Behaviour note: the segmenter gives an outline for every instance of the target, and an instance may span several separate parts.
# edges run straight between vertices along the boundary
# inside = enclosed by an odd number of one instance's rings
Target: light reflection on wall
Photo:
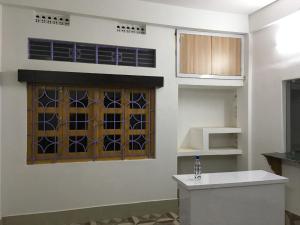
[[[279,26],[278,31],[276,37],[276,48],[279,53],[285,55],[291,55],[300,54],[300,26],[299,28],[300,22],[300,13],[299,11],[295,13],[288,16],[284,18],[279,21]]]

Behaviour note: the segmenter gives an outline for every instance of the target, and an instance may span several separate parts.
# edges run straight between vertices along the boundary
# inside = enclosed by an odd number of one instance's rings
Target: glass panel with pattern
[[[121,135],[105,135],[104,138],[103,143],[103,147],[104,151],[120,151],[121,149]]]
[[[70,107],[83,108],[87,108],[89,104],[89,100],[88,91],[86,90],[70,90],[69,93],[69,101]]]
[[[129,135],[129,150],[145,150],[147,141],[146,140],[146,136],[144,135]]]
[[[121,129],[121,125],[122,123],[121,118],[121,114],[117,113],[105,113],[104,116],[104,129],[112,129],[116,130],[117,129]]]
[[[130,114],[130,129],[133,130],[142,130],[146,129],[146,115],[144,114]]]
[[[104,94],[104,107],[107,108],[121,108],[121,92],[119,91],[105,91]]]
[[[50,107],[58,107],[59,97],[59,92],[60,88],[49,88],[43,87],[38,89],[38,97],[37,102],[38,100],[38,106],[41,107],[45,107],[43,108]]]
[[[88,130],[89,122],[89,118],[87,113],[70,113],[69,122],[69,129],[72,130]]]
[[[88,137],[86,136],[69,136],[69,152],[74,153],[83,152],[87,152],[88,150]]]
[[[43,137],[38,137],[38,144],[37,142],[38,147],[37,150],[38,154],[50,154],[57,153],[58,149],[58,137],[54,136],[49,137],[45,136],[41,136]]]
[[[130,99],[129,104],[131,109],[145,109],[147,106],[148,102],[146,97],[146,93],[142,92],[131,92],[130,95]]]
[[[57,130],[59,122],[58,113],[47,113],[43,112],[45,113],[38,113],[38,130],[44,131],[53,130]]]

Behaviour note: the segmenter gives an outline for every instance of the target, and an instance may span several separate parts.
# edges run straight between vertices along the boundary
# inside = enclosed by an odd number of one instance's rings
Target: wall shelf
[[[221,143],[222,141],[221,146],[218,146],[218,149],[223,148],[221,149],[226,148],[225,149],[229,148],[236,149],[225,145],[228,145],[228,143],[233,143],[231,142],[235,140],[229,140],[233,138],[231,137],[226,137],[226,135],[231,134],[237,134],[241,133],[241,128],[227,127],[207,127],[197,128],[197,127],[191,129],[190,137],[191,143],[190,142],[191,147],[196,149],[198,148],[203,150],[204,151],[211,151],[212,148],[217,148],[212,146],[214,142],[216,142],[212,136],[213,135],[218,135],[218,137],[221,137]],[[225,143],[223,147],[222,143]]]
[[[198,155],[203,156],[209,156],[234,155],[241,155],[243,150],[231,148],[217,149],[211,149],[207,151],[196,149],[186,149],[180,148],[177,153],[177,157],[181,157],[196,156]]]
[[[217,87],[232,87],[230,88],[242,87],[244,84],[244,77],[242,76],[225,76],[205,75],[200,75],[196,77],[195,76],[189,77],[177,77],[177,81],[179,89],[180,88],[193,88],[209,86],[208,87],[214,86]]]

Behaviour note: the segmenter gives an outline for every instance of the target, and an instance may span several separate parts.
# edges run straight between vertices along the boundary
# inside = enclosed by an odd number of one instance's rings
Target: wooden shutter
[[[212,36],[212,74],[215,75],[241,75],[241,38],[223,37]]]
[[[203,35],[181,34],[180,37],[180,73],[187,74],[211,74],[211,36]]]

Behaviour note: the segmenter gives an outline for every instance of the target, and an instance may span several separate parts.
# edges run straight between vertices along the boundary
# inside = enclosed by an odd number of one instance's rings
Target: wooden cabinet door
[[[212,74],[215,75],[241,75],[241,38],[223,37],[212,36]]]
[[[185,74],[211,74],[211,36],[203,35],[181,34],[180,37],[180,73]]]

